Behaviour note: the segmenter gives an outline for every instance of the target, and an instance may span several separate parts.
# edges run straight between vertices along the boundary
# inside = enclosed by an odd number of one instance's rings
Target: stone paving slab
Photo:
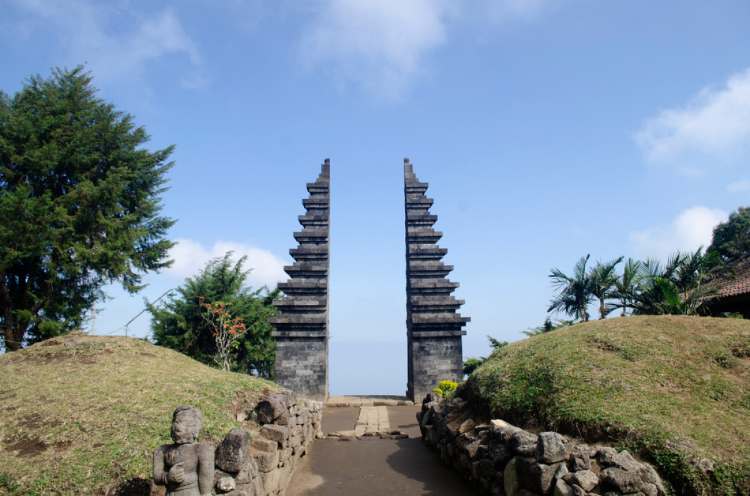
[[[354,429],[354,436],[359,437],[366,435],[376,435],[379,433],[387,433],[391,432],[388,412],[385,406],[361,406],[359,416]]]

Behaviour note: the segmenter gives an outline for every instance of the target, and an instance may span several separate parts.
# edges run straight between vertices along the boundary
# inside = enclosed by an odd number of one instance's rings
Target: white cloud
[[[722,88],[705,88],[685,105],[677,108],[664,110],[646,121],[635,136],[636,141],[651,162],[679,164],[687,168],[702,168],[717,162],[732,162],[746,156],[750,150],[750,68],[730,77]]]
[[[631,233],[631,241],[640,257],[654,257],[660,259],[665,259],[677,250],[684,251],[694,250],[701,246],[706,247],[711,243],[713,230],[716,225],[726,220],[728,216],[723,210],[709,208],[702,206],[695,206],[682,211],[669,225],[650,228]]]
[[[53,33],[66,52],[67,64],[74,65],[85,62],[98,80],[110,81],[142,76],[146,64],[168,55],[180,55],[186,57],[194,71],[201,63],[200,54],[195,44],[185,31],[179,19],[173,10],[168,8],[155,13],[145,14],[141,17],[132,12],[121,11],[115,3],[86,0],[15,0],[15,4],[30,16],[21,29],[25,32]],[[194,81],[200,79],[191,75],[188,80]]]
[[[232,251],[234,260],[242,256],[247,256],[245,267],[251,270],[248,279],[250,284],[255,287],[266,286],[273,288],[278,282],[285,281],[288,277],[283,270],[284,263],[272,253],[266,250],[249,245],[230,241],[217,241],[210,248],[190,239],[178,239],[176,244],[169,253],[174,262],[166,272],[173,276],[182,278],[196,275],[206,264],[211,259],[221,257],[227,252]]]
[[[733,193],[750,192],[750,180],[744,179],[746,180],[738,180],[731,183],[726,188],[728,192]]]
[[[424,69],[425,59],[429,53],[447,41],[447,32],[451,23],[463,18],[470,18],[472,22],[484,22],[495,23],[536,17],[551,0],[486,0],[479,2],[459,0],[324,0],[302,36],[301,55],[306,65],[326,70],[341,83],[354,83],[370,93],[391,100],[400,98]]]
[[[388,98],[396,98],[402,94],[409,82],[420,70],[422,59],[428,51],[442,43],[445,38],[445,19],[446,11],[441,0],[361,0],[356,2],[347,0],[326,0],[302,40],[302,54],[309,65],[322,65],[331,64],[335,75],[364,86],[366,90]]]

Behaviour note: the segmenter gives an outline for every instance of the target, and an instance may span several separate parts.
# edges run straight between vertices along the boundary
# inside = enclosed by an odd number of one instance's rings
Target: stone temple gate
[[[425,195],[429,184],[418,181],[409,159],[404,159],[404,176],[406,267],[406,316],[408,371],[407,396],[417,403],[441,380],[461,381],[462,377],[462,344],[463,328],[470,319],[459,314],[458,310],[464,302],[450,295],[460,285],[445,278],[454,268],[441,262],[447,251],[436,244],[443,234],[433,229],[438,217],[429,211],[434,201]],[[285,296],[273,302],[279,311],[272,321],[277,348],[275,378],[278,383],[304,396],[324,400],[328,394],[328,353],[329,347],[328,294],[330,195],[330,161],[326,158],[316,181],[306,184],[310,197],[302,201],[307,213],[298,217],[303,229],[293,234],[299,245],[289,251],[295,263],[284,268],[291,279],[278,285]]]

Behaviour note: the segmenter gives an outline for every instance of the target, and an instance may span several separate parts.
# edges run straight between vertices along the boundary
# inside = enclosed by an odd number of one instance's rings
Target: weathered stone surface
[[[456,312],[463,303],[449,295],[459,286],[446,278],[453,268],[440,262],[447,251],[436,245],[442,234],[432,229],[438,217],[429,213],[433,201],[425,196],[428,185],[419,181],[414,174],[412,163],[404,159],[404,196],[405,200],[407,325],[408,368],[407,396],[416,402],[428,395],[440,380],[451,380],[459,382],[463,379],[462,364],[462,342],[463,328],[469,320]]]
[[[574,471],[587,470],[591,469],[590,455],[589,454],[590,450],[589,446],[585,445],[578,445],[572,450],[571,457],[571,467]]]
[[[631,472],[621,468],[613,467],[603,469],[600,475],[602,486],[606,489],[614,489],[626,494],[638,492],[646,483],[642,479],[638,472]]]
[[[517,461],[517,472],[521,486],[531,491],[542,494],[546,494],[552,486],[555,474],[558,468],[558,465],[549,465],[538,463],[535,458],[525,458],[519,457]]]
[[[553,493],[554,496],[573,496],[573,488],[561,479],[557,479],[554,486]]]
[[[175,409],[172,419],[171,434],[173,444],[161,446],[155,450],[153,460],[153,480],[156,485],[168,487],[171,492],[181,491],[188,496],[192,490],[194,494],[209,494],[214,484],[214,448],[209,443],[197,443],[199,434],[202,428],[202,415],[198,409],[188,406],[180,406]]]
[[[289,418],[304,418],[303,424],[277,425],[284,415],[275,415],[275,423],[262,426],[260,435],[252,437],[241,429],[234,429],[229,432],[216,450],[209,444],[194,442],[200,429],[200,416],[196,409],[181,407],[175,411],[172,436],[183,444],[162,446],[157,452],[162,458],[155,457],[155,483],[160,480],[171,488],[180,489],[179,493],[188,496],[217,493],[222,496],[281,496],[287,488],[298,459],[306,452],[306,448],[313,440],[321,420],[321,408],[319,402],[297,401],[287,394],[288,401],[286,410]],[[179,454],[165,452],[165,448],[170,450],[175,446],[179,446]],[[179,474],[169,463],[182,468]],[[182,488],[178,479],[185,481],[186,485]],[[152,494],[161,494],[152,490]],[[197,479],[199,487],[194,483]]]
[[[493,419],[490,423],[492,432],[494,436],[500,440],[501,442],[506,443],[510,441],[513,434],[521,429],[504,421],[500,419]]]
[[[503,474],[504,489],[506,496],[516,496],[520,490],[520,486],[517,467],[518,463],[518,458],[513,458],[508,463],[504,469]]]
[[[571,484],[577,485],[581,487],[586,491],[590,491],[599,484],[599,479],[595,473],[590,470],[584,470],[582,471],[574,472],[564,477],[565,481]]]
[[[277,468],[279,460],[279,451],[275,452],[258,452],[253,455],[257,464],[258,469],[260,473],[264,473],[269,472]]]
[[[520,430],[513,433],[509,444],[516,453],[522,456],[528,457],[536,455],[537,439],[537,435],[523,430]]]
[[[565,460],[567,456],[566,448],[563,437],[559,434],[554,432],[543,432],[539,434],[536,448],[538,461],[545,463],[555,463]]]
[[[256,407],[257,420],[260,425],[273,423],[283,417],[288,417],[288,408],[286,395],[281,394],[271,394],[261,399]]]
[[[323,400],[328,396],[328,301],[330,162],[326,159],[321,168],[321,172],[316,181],[307,185],[310,197],[302,202],[307,214],[298,217],[303,229],[293,234],[300,246],[289,251],[296,263],[283,269],[291,276],[289,280],[278,285],[285,296],[273,302],[280,312],[270,320],[275,329],[274,334],[276,341],[276,357],[274,374],[276,382],[298,393],[308,397]],[[279,424],[288,425],[289,418],[283,417]]]
[[[475,481],[474,485],[482,494],[519,496],[524,494],[568,496],[620,496],[626,494],[634,496],[665,496],[659,476],[650,465],[638,461],[625,451],[620,452],[608,447],[595,449],[574,439],[569,439],[551,431],[537,435],[497,419],[486,424],[476,421],[470,406],[464,400],[453,399],[441,402],[437,408],[428,401],[423,403],[420,419],[426,418],[426,412],[430,411],[429,424],[420,426],[425,444],[439,452],[441,460],[454,468],[468,480]],[[475,424],[473,428],[461,434],[460,429],[471,418]],[[545,459],[558,461],[549,463],[541,463]],[[592,455],[601,458],[601,462],[593,460]]]
[[[220,478],[217,482],[215,486],[217,492],[224,493],[228,493],[236,488],[236,483],[234,478],[227,476],[225,476]]]
[[[225,437],[216,450],[215,457],[216,466],[224,472],[233,473],[238,473],[248,456],[247,452],[250,442],[250,434],[242,429],[233,428]]]
[[[642,465],[632,457],[629,452],[625,451],[618,452],[611,448],[604,448],[599,451],[598,458],[601,464],[606,467],[613,466],[629,471],[638,471]]]
[[[259,451],[268,452],[275,452],[278,448],[278,442],[259,436],[252,438],[251,447]]]
[[[276,442],[280,444],[278,445],[284,446],[289,436],[289,430],[287,427],[270,424],[266,424],[261,428],[260,433],[265,438]]]
[[[475,426],[475,423],[473,419],[470,418],[463,421],[459,427],[458,432],[462,434],[467,432],[473,430]]]

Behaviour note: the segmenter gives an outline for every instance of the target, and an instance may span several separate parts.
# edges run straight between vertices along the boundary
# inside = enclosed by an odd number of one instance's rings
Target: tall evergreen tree
[[[271,378],[275,356],[275,344],[271,335],[272,329],[268,319],[276,313],[272,303],[278,294],[278,289],[270,292],[263,288],[253,290],[245,285],[249,271],[244,269],[245,256],[233,263],[230,252],[219,258],[211,260],[199,274],[186,280],[176,291],[177,295],[169,298],[163,305],[148,305],[149,310],[152,315],[152,330],[156,343],[179,351],[207,364],[212,364],[217,350],[212,330],[203,316],[204,310],[202,303],[223,303],[231,316],[239,318],[248,330],[240,336],[238,349],[232,351],[231,366],[233,370]]]
[[[31,77],[12,98],[0,92],[0,257],[0,325],[4,347],[8,350],[80,327],[86,312],[100,296],[102,285],[119,281],[129,293],[140,290],[142,273],[168,266],[168,250],[174,244],[164,237],[174,221],[160,215],[160,198],[171,163],[168,159],[173,150],[172,146],[151,153],[142,146],[150,139],[143,128],[135,125],[132,117],[97,97],[91,75],[79,67],[72,70],[54,69],[50,78]]]

